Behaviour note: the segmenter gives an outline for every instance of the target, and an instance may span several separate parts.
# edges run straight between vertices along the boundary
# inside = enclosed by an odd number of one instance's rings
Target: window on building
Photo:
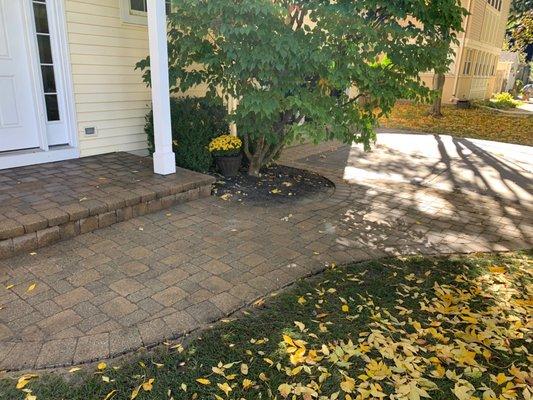
[[[130,12],[134,13],[138,13],[141,15],[146,15],[147,11],[147,0],[129,0],[130,6]],[[171,0],[167,0],[166,3],[165,1],[166,5],[167,14],[170,13]]]
[[[472,64],[474,53],[474,51],[470,49],[467,49],[466,52],[465,59],[463,67],[463,74],[465,75],[469,75],[471,74]]]
[[[121,9],[122,17],[125,22],[137,24],[146,25],[147,23],[147,0],[121,0]],[[165,0],[167,14],[169,14],[171,10],[171,0]]]
[[[473,73],[474,76],[479,76],[480,64],[481,59],[480,61],[481,53],[480,55],[478,52],[477,57],[475,57],[475,65]]]
[[[501,11],[502,1],[503,0],[487,0],[487,3],[491,6],[499,11]]]

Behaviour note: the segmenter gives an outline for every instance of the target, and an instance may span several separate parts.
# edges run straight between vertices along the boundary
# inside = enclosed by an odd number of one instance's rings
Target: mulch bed
[[[330,194],[334,187],[332,182],[320,175],[309,171],[275,164],[264,168],[261,171],[260,177],[254,177],[247,175],[246,170],[242,169],[237,177],[227,178],[214,173],[218,180],[214,185],[213,194],[225,200],[246,203],[263,203],[270,202],[283,203],[292,202],[321,195]]]

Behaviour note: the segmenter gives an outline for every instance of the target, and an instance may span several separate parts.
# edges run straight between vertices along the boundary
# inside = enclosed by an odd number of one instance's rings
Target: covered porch
[[[145,116],[152,105],[155,131],[153,162],[153,172],[163,175],[172,174],[176,171],[172,143],[169,98],[166,0],[145,0],[142,15],[128,15],[137,12],[138,2],[123,0],[91,5],[75,0],[33,0],[26,2],[7,2],[0,7],[0,85],[3,95],[0,101],[0,170],[127,150],[143,155],[147,147],[143,126]],[[151,59],[151,87],[147,89],[135,67],[135,62],[148,54]],[[91,19],[99,22],[95,26],[88,23]]]
[[[151,158],[138,156],[122,151],[120,146],[104,147],[103,152],[117,152],[80,158],[81,138],[84,124],[98,125],[93,114],[89,118],[82,112],[89,107],[99,110],[111,106],[108,102],[94,103],[98,98],[88,97],[73,86],[80,82],[80,61],[71,53],[69,58],[66,33],[70,28],[67,24],[70,20],[60,2],[45,3],[35,0],[32,8],[1,8],[2,12],[22,18],[23,14],[35,16],[35,24],[28,23],[28,30],[35,30],[38,37],[45,35],[56,50],[53,62],[58,89],[57,97],[66,105],[59,108],[60,121],[41,121],[45,131],[51,123],[64,123],[68,138],[68,144],[59,146],[43,133],[37,148],[33,142],[16,143],[16,138],[25,137],[33,131],[25,119],[18,121],[21,130],[16,132],[0,118],[0,169],[0,260],[21,252],[30,252],[49,244],[195,198],[209,195],[213,179],[208,176],[177,168],[173,151],[170,114],[167,44],[166,0],[148,0],[143,20],[148,32],[139,26],[136,35],[147,37],[151,64],[151,87],[148,96],[152,104],[154,127],[154,152]],[[103,121],[101,125],[118,124],[126,135],[139,136],[139,126],[130,127],[130,120],[118,119],[110,122]],[[16,70],[18,65],[24,64],[24,57],[15,58],[16,53],[7,67]],[[87,97],[90,104],[75,102],[74,95]],[[146,109],[141,109],[134,112],[136,119],[143,119]],[[2,27],[7,32],[15,31],[15,22]],[[94,94],[106,95],[104,88],[94,86]],[[28,107],[39,111],[24,113],[31,116],[43,113],[40,107]],[[0,109],[5,114],[6,110],[19,115],[24,114],[4,107],[2,102]],[[65,44],[65,49],[54,45],[54,40]],[[22,98],[16,97],[17,105],[25,104]],[[117,74],[121,69],[112,67],[112,73]],[[119,86],[121,91],[128,91],[128,86]],[[126,78],[141,82],[138,76]],[[128,65],[127,69],[133,71],[134,65]],[[113,13],[114,8],[102,10]],[[134,57],[128,49],[126,55]],[[106,57],[103,62],[112,62]],[[124,146],[126,151],[134,150]]]

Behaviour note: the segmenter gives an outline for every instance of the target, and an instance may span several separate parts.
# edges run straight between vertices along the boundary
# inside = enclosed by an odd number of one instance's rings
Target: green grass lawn
[[[400,129],[421,132],[441,134],[449,134],[454,136],[497,141],[533,146],[533,116],[519,116],[504,114],[494,111],[480,108],[464,109],[458,109],[454,106],[443,106],[443,118],[435,118],[428,115],[429,105],[399,102],[395,107],[388,118],[382,118],[380,122],[382,127],[387,128]]]
[[[203,333],[185,346],[169,344],[130,361],[83,368],[65,376],[47,375],[20,380],[22,388],[16,389],[17,377],[0,381],[0,399],[83,399],[317,399],[373,399],[383,398],[406,399],[529,399],[531,395],[532,371],[531,340],[533,301],[532,268],[532,252],[444,258],[395,258],[331,268],[321,275],[300,282],[288,290],[258,303],[238,319],[226,321]]]

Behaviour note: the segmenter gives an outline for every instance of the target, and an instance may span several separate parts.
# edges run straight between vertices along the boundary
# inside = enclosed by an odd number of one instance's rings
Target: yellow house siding
[[[487,6],[486,0],[472,0],[473,2],[471,6],[471,12],[468,29],[466,32],[466,39],[480,40],[483,27],[484,23],[485,12],[486,4]]]
[[[134,151],[146,149],[147,145],[144,133],[144,118],[150,106],[150,91],[142,81],[140,72],[134,70],[135,63],[148,54],[148,38],[146,26],[128,24],[122,21],[119,4],[119,0],[65,0],[67,28],[71,61],[81,155],[85,156],[116,151]],[[83,130],[87,127],[95,127],[97,132],[96,136],[86,136]]]

